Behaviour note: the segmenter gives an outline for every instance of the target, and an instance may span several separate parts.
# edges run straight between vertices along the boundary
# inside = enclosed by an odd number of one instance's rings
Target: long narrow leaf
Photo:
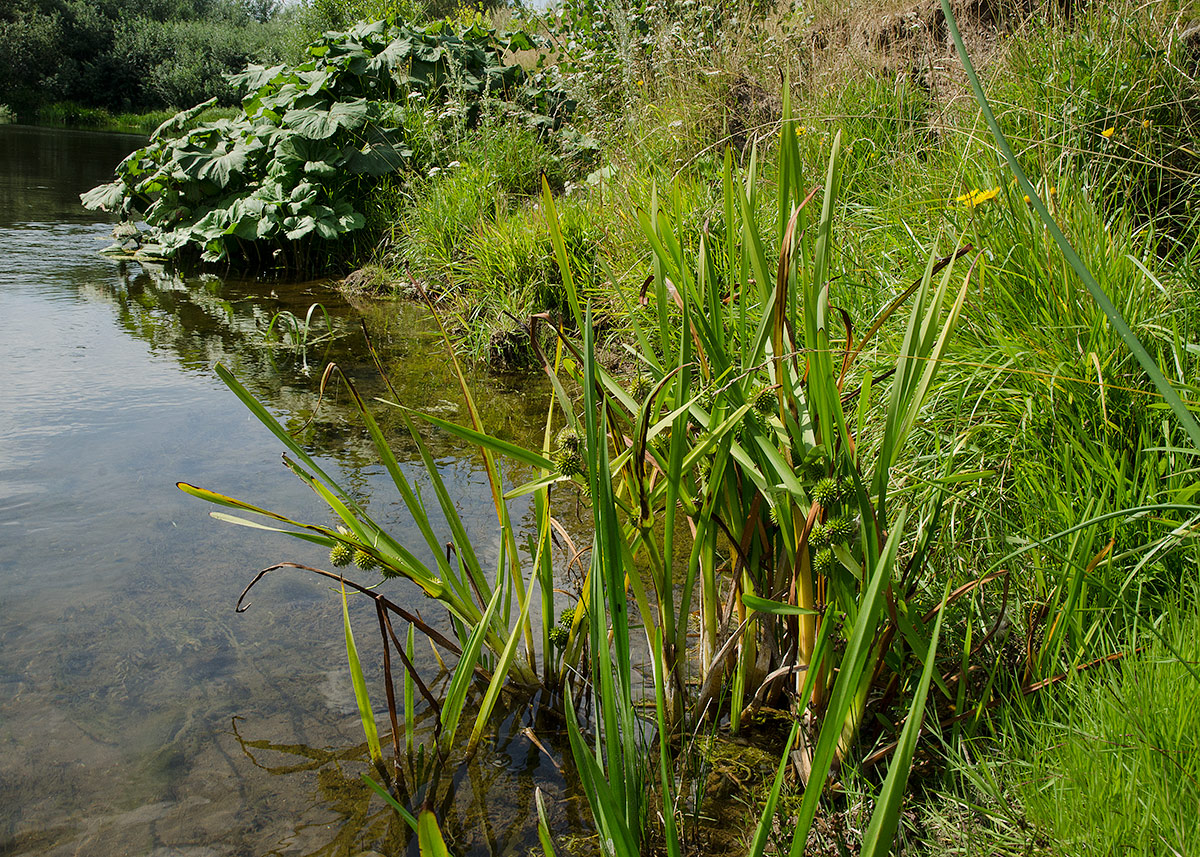
[[[346,591],[344,585],[341,590],[342,599],[345,642],[353,688],[371,759],[378,764],[382,764],[382,751],[377,727],[369,698],[365,680],[354,639],[349,616]]]
[[[869,826],[862,843],[861,857],[886,857],[899,822],[901,804],[911,768],[912,759],[921,727],[927,697],[935,668],[936,656],[942,622],[947,611],[941,608],[938,613],[921,677],[884,784],[876,801]],[[948,584],[941,600],[944,609],[949,588]]]

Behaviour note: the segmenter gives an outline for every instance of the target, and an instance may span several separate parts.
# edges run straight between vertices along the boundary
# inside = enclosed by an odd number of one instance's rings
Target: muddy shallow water
[[[390,812],[358,779],[368,769],[342,642],[339,598],[316,579],[280,574],[259,585],[248,613],[234,614],[233,603],[255,570],[283,559],[321,566],[327,558],[312,545],[212,521],[209,507],[174,488],[180,479],[321,523],[331,520],[318,498],[280,465],[281,447],[212,373],[213,362],[226,364],[373,512],[410,544],[421,543],[344,399],[334,395],[316,411],[319,373],[327,360],[338,360],[371,396],[383,393],[363,349],[363,319],[406,404],[456,419],[464,415],[440,342],[419,308],[351,304],[325,285],[181,279],[98,256],[112,225],[78,206],[77,194],[101,180],[138,141],[131,137],[6,126],[0,137],[0,362],[5,367],[0,407],[0,855],[344,855],[416,851]],[[561,774],[520,731],[525,713],[520,709],[496,724],[496,734],[472,764],[457,771],[446,812],[458,854],[524,854],[536,841],[531,823],[533,785],[546,791],[557,829],[586,833],[586,807],[566,794]],[[466,447],[428,431],[444,479],[484,554],[496,542],[495,521],[480,466]],[[548,392],[535,378],[481,379],[475,394],[493,432],[536,443]],[[282,309],[302,318],[315,301],[326,307],[313,333],[328,337],[301,350],[268,340],[265,329]],[[354,614],[364,658],[377,653],[371,616],[360,604]],[[411,475],[420,461],[393,419],[385,422]],[[396,601],[425,605],[413,586],[392,581],[386,591]],[[418,666],[436,671],[426,645]]]

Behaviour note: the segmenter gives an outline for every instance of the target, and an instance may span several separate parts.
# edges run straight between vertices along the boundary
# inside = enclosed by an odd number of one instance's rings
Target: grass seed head
[[[768,416],[775,411],[777,398],[775,393],[769,385],[759,385],[752,394],[752,405],[754,410],[759,414],[763,416]]]
[[[629,393],[634,400],[640,403],[649,395],[653,388],[653,385],[650,378],[640,374],[630,382]]]
[[[360,570],[368,571],[377,568],[379,565],[378,560],[371,554],[361,549],[356,549],[353,554],[353,562]]]
[[[827,523],[826,528],[831,544],[844,544],[852,540],[856,534],[857,528],[854,519],[848,516],[841,516]]]
[[[562,428],[558,433],[556,437],[556,444],[559,450],[569,450],[577,453],[581,449],[582,441],[578,433],[573,426],[567,425]]]
[[[815,484],[812,489],[812,499],[823,507],[828,508],[839,499],[840,493],[837,482],[832,477],[824,477]]]
[[[561,475],[569,478],[583,473],[583,459],[578,449],[574,449],[564,446],[557,451],[552,457],[552,461]]]
[[[333,566],[340,568],[349,565],[352,560],[354,552],[352,548],[343,542],[336,542],[330,550],[330,561]]]

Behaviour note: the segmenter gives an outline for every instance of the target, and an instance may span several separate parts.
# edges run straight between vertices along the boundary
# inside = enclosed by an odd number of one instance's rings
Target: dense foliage
[[[0,5],[0,101],[24,116],[34,117],[39,107],[62,100],[117,111],[125,111],[187,106],[214,96],[231,104],[235,96],[222,74],[239,70],[251,61],[268,62],[281,58],[276,27],[267,23],[276,10],[276,0],[18,0]]]
[[[337,243],[366,225],[363,201],[382,176],[427,168],[438,153],[428,140],[447,127],[460,130],[475,125],[484,109],[500,112],[506,119],[546,133],[556,129],[573,104],[558,91],[530,78],[520,65],[503,63],[504,50],[533,46],[526,34],[516,34],[501,42],[495,32],[477,24],[459,32],[444,22],[416,28],[388,19],[323,36],[308,48],[309,60],[298,66],[253,67],[228,79],[243,95],[241,114],[233,119],[193,123],[203,105],[175,116],[153,134],[148,145],[130,155],[117,169],[117,180],[83,195],[84,204],[144,220],[150,229],[145,252],[183,261],[224,262],[245,270],[325,271],[344,248]]]

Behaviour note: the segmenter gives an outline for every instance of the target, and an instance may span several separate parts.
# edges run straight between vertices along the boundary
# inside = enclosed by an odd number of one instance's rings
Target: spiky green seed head
[[[583,462],[582,457],[578,450],[573,450],[565,447],[558,450],[552,457],[552,461],[561,475],[569,478],[583,473]]]
[[[826,527],[829,533],[831,543],[836,544],[844,544],[852,540],[857,533],[857,527],[854,519],[848,516],[842,516],[829,522]]]
[[[569,629],[573,624],[576,608],[573,606],[564,609],[560,614],[557,625]]]
[[[629,393],[634,400],[640,403],[649,395],[653,388],[653,385],[650,378],[640,374],[630,382]]]
[[[833,570],[835,559],[832,549],[827,547],[820,550],[814,555],[812,562],[812,567],[814,572],[824,575]]]
[[[330,561],[333,566],[340,568],[349,565],[352,560],[354,552],[350,546],[342,542],[337,542],[332,547],[330,551]]]
[[[556,625],[549,630],[549,639],[552,645],[556,648],[561,649],[565,647],[569,641],[570,634],[569,630],[561,625]]]
[[[828,477],[824,477],[815,484],[812,489],[812,499],[823,507],[827,508],[837,501],[839,494],[837,482],[832,478]]]
[[[780,517],[780,508],[774,503],[770,503],[768,509],[768,513],[770,521],[777,526],[779,525]]]
[[[768,416],[776,411],[777,397],[771,386],[765,385],[760,385],[752,392],[751,401],[754,411],[763,416]]]
[[[377,568],[379,564],[377,559],[371,554],[361,549],[356,549],[353,554],[353,562],[360,570],[368,571]]]
[[[827,525],[817,524],[813,528],[809,536],[809,543],[818,548],[823,548],[831,545],[831,534],[830,529]]]
[[[558,433],[556,437],[556,444],[558,449],[565,449],[577,452],[581,449],[582,441],[578,433],[573,426],[567,425],[562,428]]]

